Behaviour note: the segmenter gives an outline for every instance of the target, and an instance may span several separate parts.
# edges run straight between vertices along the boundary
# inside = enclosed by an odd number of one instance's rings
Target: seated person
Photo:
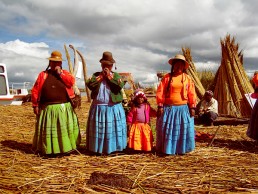
[[[218,104],[217,100],[213,98],[213,92],[209,90],[205,92],[204,97],[200,104],[200,107],[198,111],[199,113],[198,117],[200,122],[209,126],[213,126],[213,121],[217,119],[218,115]]]

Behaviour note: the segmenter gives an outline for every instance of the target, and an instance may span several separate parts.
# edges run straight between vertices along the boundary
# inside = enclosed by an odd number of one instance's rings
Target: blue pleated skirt
[[[121,103],[110,106],[108,105],[100,105],[92,104],[90,110],[87,124],[86,135],[86,146],[88,150],[92,152],[99,153],[109,154],[116,151],[122,151],[126,148],[127,144],[127,136],[126,119],[124,110]]]
[[[194,117],[190,117],[189,109],[187,105],[183,105],[179,106],[164,106],[164,114],[157,119],[156,130],[156,147],[157,151],[162,153],[169,154],[184,154],[191,151],[195,149],[195,142],[194,121]]]

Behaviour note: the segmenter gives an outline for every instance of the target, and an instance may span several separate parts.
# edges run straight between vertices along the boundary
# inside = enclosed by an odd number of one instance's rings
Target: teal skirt
[[[41,110],[40,114],[37,118],[37,122],[35,128],[35,132],[33,140],[33,149],[37,152],[44,154],[54,154],[65,153],[76,149],[79,144],[81,139],[78,121],[77,117],[69,101],[68,103],[48,105]]]

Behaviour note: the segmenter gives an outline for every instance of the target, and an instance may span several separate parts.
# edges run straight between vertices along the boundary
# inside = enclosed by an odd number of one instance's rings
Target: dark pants
[[[217,114],[211,111],[209,112],[207,112],[201,115],[199,115],[199,121],[204,124],[208,125],[212,125],[214,120],[216,120],[218,116]]]
[[[254,106],[252,110],[251,116],[248,127],[247,134],[249,137],[253,139],[258,141],[258,99],[257,99]]]

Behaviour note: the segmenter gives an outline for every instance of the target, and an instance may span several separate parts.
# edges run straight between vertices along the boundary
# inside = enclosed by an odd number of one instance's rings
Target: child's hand
[[[130,130],[131,126],[131,124],[127,124],[128,130]]]
[[[131,127],[131,124],[127,124],[127,136],[129,136]]]

